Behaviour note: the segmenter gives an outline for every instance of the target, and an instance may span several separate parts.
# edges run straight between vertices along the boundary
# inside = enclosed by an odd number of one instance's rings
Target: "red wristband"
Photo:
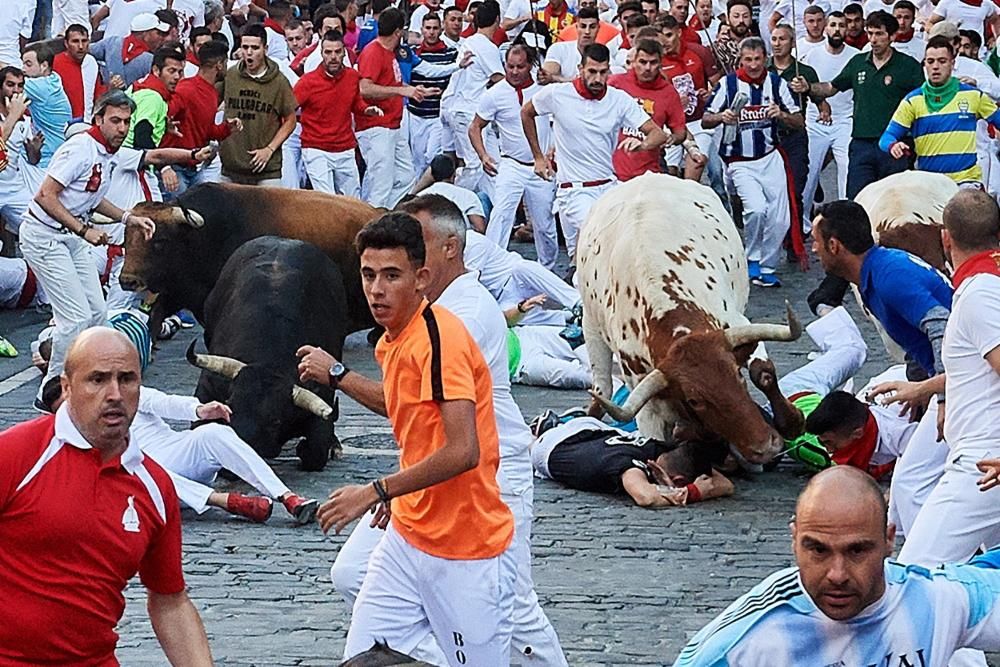
[[[693,503],[698,502],[702,500],[702,495],[700,491],[694,483],[692,483],[685,486],[688,492],[687,503]]]

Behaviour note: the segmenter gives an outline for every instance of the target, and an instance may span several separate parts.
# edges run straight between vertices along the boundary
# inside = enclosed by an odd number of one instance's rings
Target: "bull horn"
[[[764,341],[777,341],[788,342],[796,340],[800,337],[802,331],[801,326],[791,307],[790,303],[785,300],[787,325],[765,324],[750,324],[727,328],[725,332],[726,339],[732,348],[748,344],[754,344]]]
[[[196,211],[191,209],[187,209],[179,206],[174,206],[172,209],[173,212],[172,219],[179,224],[188,224],[193,227],[199,229],[203,227],[205,223],[204,217]]]
[[[645,404],[657,394],[667,387],[669,381],[660,369],[654,369],[641,380],[631,392],[628,398],[623,406],[619,406],[593,391],[590,392],[593,397],[601,406],[609,416],[622,423],[632,421]]]
[[[296,385],[292,387],[292,398],[293,402],[296,406],[313,414],[325,420],[329,420],[335,410],[325,401],[313,392]]]
[[[194,349],[197,341],[192,341],[191,345],[187,349],[186,356],[189,363],[197,367],[223,376],[231,380],[235,379],[238,374],[246,365],[244,362],[225,356],[195,353]]]

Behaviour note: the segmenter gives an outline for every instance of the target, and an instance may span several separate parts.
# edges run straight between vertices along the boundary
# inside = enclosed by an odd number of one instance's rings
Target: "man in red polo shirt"
[[[152,626],[171,665],[212,665],[210,650],[199,614],[187,596],[181,565],[181,536],[178,500],[167,472],[141,452],[138,443],[128,440],[129,428],[137,411],[141,381],[138,353],[126,336],[110,328],[94,328],[81,332],[68,351],[61,380],[64,402],[56,412],[18,425],[0,434],[0,589],[4,594],[0,612],[0,664],[119,665],[114,655],[118,637],[115,630],[125,608],[124,587],[137,572],[148,593],[148,610]]]
[[[320,43],[323,66],[305,74],[297,83],[293,90],[301,110],[300,120],[302,127],[301,142],[306,171],[315,190],[361,198],[361,189],[355,154],[356,140],[352,125],[352,114],[378,116],[383,113],[379,107],[367,105],[361,96],[359,85],[360,75],[354,70],[344,66],[345,47],[342,34],[336,30],[325,33]]]

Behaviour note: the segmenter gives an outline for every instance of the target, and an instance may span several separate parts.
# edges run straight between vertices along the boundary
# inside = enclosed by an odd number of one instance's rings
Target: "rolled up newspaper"
[[[742,109],[748,102],[748,96],[742,92],[737,92],[732,102],[729,107],[729,110],[733,111],[738,117]],[[738,129],[738,123],[733,125],[724,125],[722,143],[727,144],[731,144],[735,142]]]

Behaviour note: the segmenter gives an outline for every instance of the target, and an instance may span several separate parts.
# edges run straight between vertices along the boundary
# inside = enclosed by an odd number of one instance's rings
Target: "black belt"
[[[519,160],[509,155],[501,155],[501,159],[507,159],[515,162],[521,165],[534,168],[534,162],[527,162]]]
[[[28,215],[40,224],[49,229],[61,233],[68,234],[72,233],[71,231],[61,224],[57,227],[54,226],[47,223],[42,220],[29,209],[28,211]]]

